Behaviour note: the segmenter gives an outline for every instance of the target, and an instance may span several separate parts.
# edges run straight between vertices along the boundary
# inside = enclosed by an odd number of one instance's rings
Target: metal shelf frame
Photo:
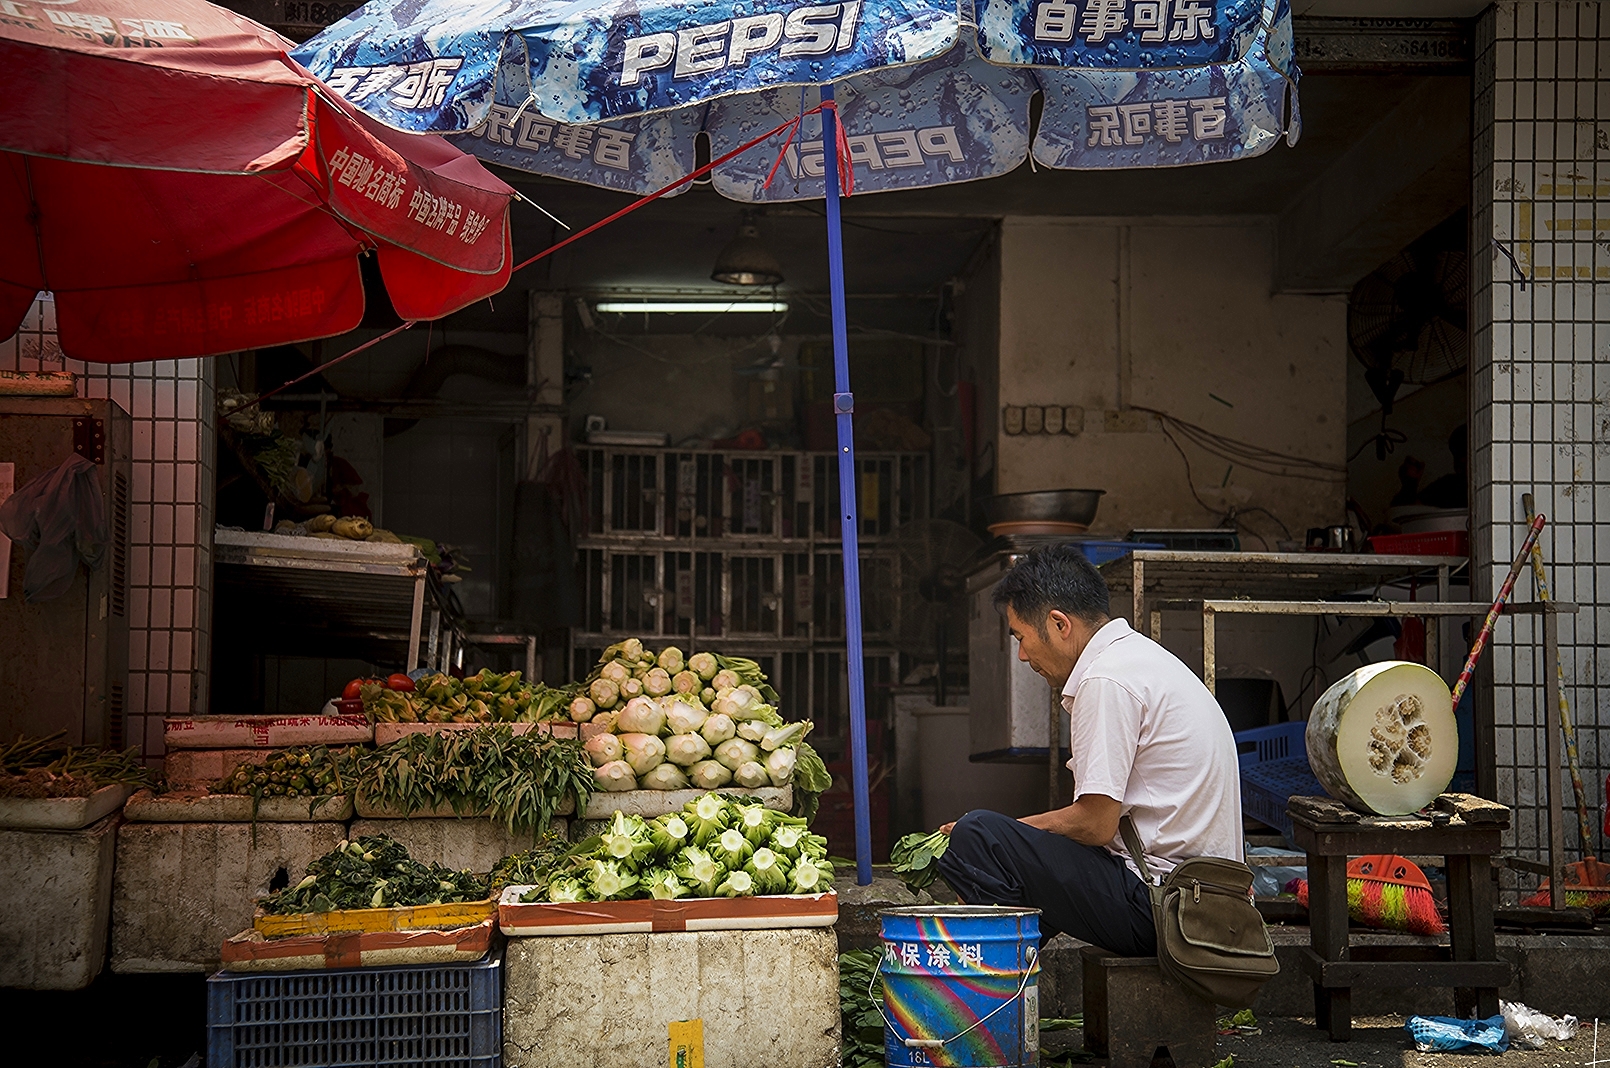
[[[394,546],[365,553],[368,543],[347,544],[219,529],[214,544],[218,614],[227,628],[228,604],[242,609],[239,625],[260,635],[279,634],[278,648],[288,650],[338,642],[385,654],[403,646],[405,672],[425,665],[443,671],[462,650],[466,634],[436,575],[417,551],[411,555]]]
[[[1193,553],[1141,550],[1103,566],[1101,570],[1114,592],[1130,592],[1135,629],[1145,627],[1155,641],[1161,639],[1163,610],[1201,611],[1203,630],[1202,680],[1211,692],[1216,690],[1216,621],[1222,615],[1326,616],[1422,619],[1425,626],[1428,661],[1441,673],[1440,620],[1448,618],[1485,619],[1491,604],[1448,600],[1452,575],[1469,563],[1464,557],[1425,557],[1369,554]],[[1561,614],[1576,614],[1578,606],[1569,602],[1541,601],[1505,604],[1504,615],[1541,616],[1543,653],[1542,724],[1545,735],[1546,784],[1549,849],[1547,868],[1533,862],[1510,860],[1510,866],[1550,877],[1551,909],[1564,907],[1565,826],[1561,777],[1563,746],[1559,720],[1558,621]],[[1437,598],[1429,601],[1391,601],[1376,598],[1341,600],[1336,595],[1372,586],[1377,594],[1382,587],[1434,578]],[[1477,716],[1478,762],[1494,746],[1491,737],[1482,739],[1482,716]]]

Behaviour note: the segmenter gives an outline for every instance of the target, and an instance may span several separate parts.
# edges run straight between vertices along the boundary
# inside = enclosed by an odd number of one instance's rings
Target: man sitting
[[[1118,835],[1121,814],[1133,818],[1152,873],[1160,878],[1185,859],[1208,855],[1243,860],[1237,750],[1225,716],[1200,679],[1175,656],[1119,619],[1110,618],[1107,585],[1075,544],[1037,548],[1021,558],[999,583],[992,598],[1003,609],[1021,659],[1060,691],[1071,720],[1072,803],[1066,807],[1016,820],[985,810],[972,811],[944,828],[952,837],[938,870],[965,903],[1039,908],[1043,940],[1059,931],[1123,956],[1154,955],[1155,934],[1148,893]]]

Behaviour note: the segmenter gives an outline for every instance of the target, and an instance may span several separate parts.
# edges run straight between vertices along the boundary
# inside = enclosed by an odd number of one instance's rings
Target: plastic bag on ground
[[[1556,1018],[1520,1003],[1500,1001],[1500,1008],[1510,1041],[1518,1047],[1525,1049],[1543,1049],[1549,1041],[1569,1041],[1577,1035],[1578,1018],[1568,1015]]]
[[[0,505],[0,531],[28,550],[23,583],[25,602],[31,604],[61,596],[69,590],[81,561],[92,569],[99,564],[107,539],[105,508],[97,465],[76,453],[61,464],[24,484]]]
[[[1502,1053],[1508,1050],[1509,1040],[1504,1017],[1500,1015],[1481,1020],[1418,1015],[1409,1017],[1405,1027],[1414,1038],[1417,1049],[1422,1052],[1445,1052],[1462,1050],[1474,1047]]]

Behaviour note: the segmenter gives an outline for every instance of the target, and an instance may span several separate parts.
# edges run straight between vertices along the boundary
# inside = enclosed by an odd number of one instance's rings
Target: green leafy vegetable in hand
[[[832,787],[832,777],[822,759],[812,746],[803,741],[795,745],[796,759],[793,771],[793,785],[794,789],[793,814],[804,818],[808,821],[813,819],[818,808],[820,795]]]
[[[937,831],[927,835],[916,833],[904,836],[895,843],[890,855],[892,871],[914,893],[931,885],[937,873],[937,859],[944,854],[949,843],[949,835]]]

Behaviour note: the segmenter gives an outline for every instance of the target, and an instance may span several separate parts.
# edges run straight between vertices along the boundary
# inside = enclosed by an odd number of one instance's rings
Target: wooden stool
[[[1490,858],[1500,851],[1502,834],[1511,817],[1507,807],[1467,794],[1443,794],[1433,804],[1430,819],[1419,815],[1388,817],[1363,815],[1330,798],[1293,796],[1287,804],[1296,845],[1307,853],[1311,944],[1301,963],[1314,984],[1317,1027],[1328,1031],[1333,1042],[1350,1039],[1352,986],[1454,987],[1457,1015],[1484,1018],[1498,1014],[1498,990],[1512,980],[1512,964],[1497,958],[1493,913],[1495,893]],[[1371,960],[1354,959],[1350,951],[1346,865],[1349,857],[1376,854],[1444,856],[1448,886],[1450,946],[1371,947]],[[1436,959],[1426,959],[1428,948]]]
[[[1083,980],[1083,1024],[1085,1049],[1094,1055],[1108,1057],[1110,1068],[1149,1068],[1160,1047],[1166,1048],[1177,1068],[1204,1068],[1215,1063],[1216,1024],[1214,1006],[1182,989],[1163,975],[1155,958],[1121,957],[1090,945],[1081,949]]]

